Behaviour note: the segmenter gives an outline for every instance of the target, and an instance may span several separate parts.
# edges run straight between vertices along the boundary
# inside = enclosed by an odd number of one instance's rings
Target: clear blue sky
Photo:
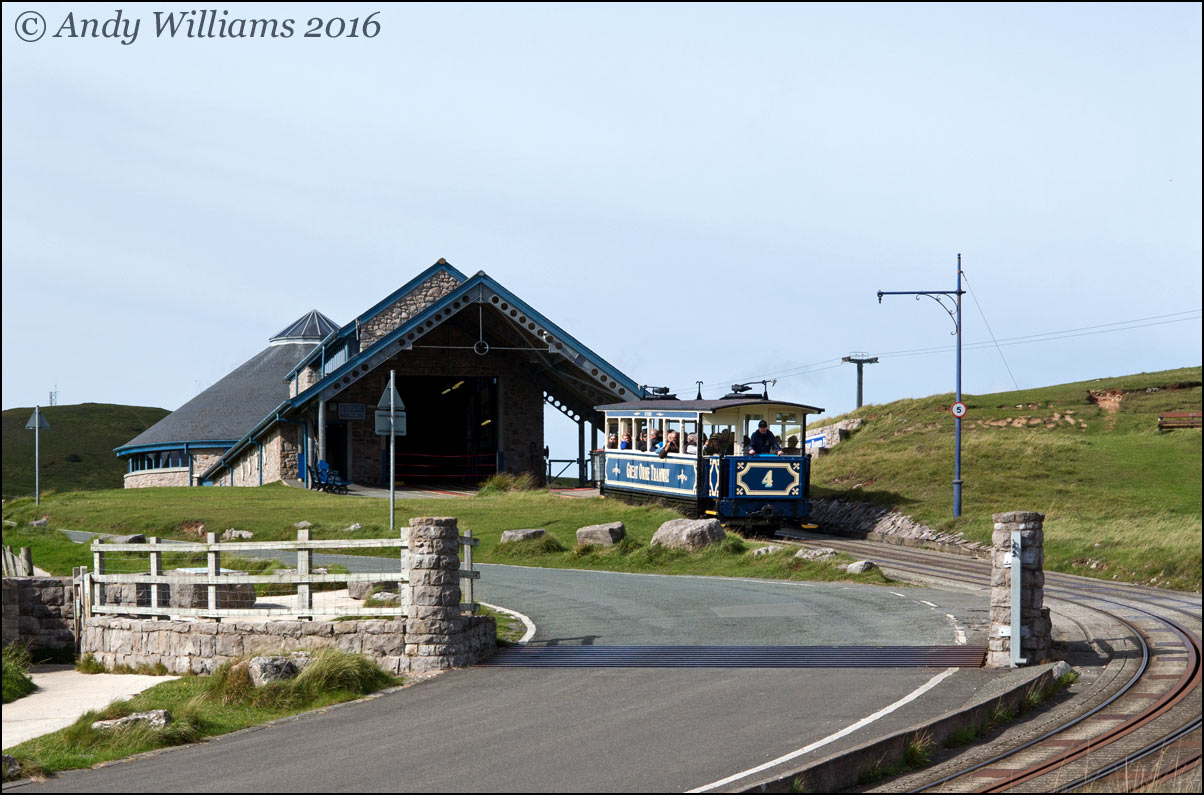
[[[467,274],[483,269],[641,383],[668,384],[691,396],[697,378],[716,396],[732,380],[819,366],[781,380],[771,394],[844,412],[855,401],[855,367],[829,365],[851,350],[882,354],[951,344],[951,322],[932,302],[875,298],[876,290],[953,289],[957,252],[990,325],[1000,339],[1178,313],[1179,322],[1002,348],[1020,387],[1201,363],[1201,9],[1199,5],[430,6],[384,8],[376,38],[302,38],[309,16],[363,18],[380,7],[352,4],[219,6],[233,17],[294,18],[297,34],[278,40],[155,39],[152,11],[196,7],[122,5],[124,17],[143,21],[135,43],[46,37],[30,44],[16,38],[18,16],[40,10],[54,33],[67,14],[108,20],[116,5],[13,3],[3,12],[3,407],[43,404],[56,383],[63,403],[91,401],[176,407],[264,347],[269,336],[312,307],[344,323],[442,256]],[[874,403],[953,390],[953,355],[887,356],[866,371],[866,400]],[[964,388],[971,394],[1013,388],[996,349],[966,350]],[[966,296],[966,343],[991,339],[971,298]],[[553,427],[553,455],[575,452],[575,440]]]

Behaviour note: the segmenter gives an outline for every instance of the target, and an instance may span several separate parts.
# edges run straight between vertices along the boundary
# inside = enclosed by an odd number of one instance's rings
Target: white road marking
[[[478,600],[479,604],[496,611],[511,615],[521,620],[526,628],[526,632],[517,643],[520,644],[525,644],[533,637],[536,632],[536,627],[530,618],[523,614],[513,610],[484,602]]]
[[[955,631],[955,642],[959,645],[965,645],[967,641],[966,636],[964,631],[958,623],[956,617],[951,614],[946,614],[946,618],[952,623]]]
[[[846,736],[904,706],[930,690],[957,671],[957,667],[951,667],[933,677],[929,681],[901,699],[835,733],[802,748],[755,767],[701,787],[687,791],[692,793],[709,791],[784,763]]]
[[[896,596],[901,598],[905,598],[907,597],[903,594],[895,592],[889,592]]]
[[[931,602],[923,600],[919,600],[921,603],[929,606],[933,608],[937,608],[937,605]]]

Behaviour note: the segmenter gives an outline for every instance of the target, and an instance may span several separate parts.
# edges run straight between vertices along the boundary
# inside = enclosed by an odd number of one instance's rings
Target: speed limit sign
[[[961,418],[965,416],[967,412],[967,408],[965,404],[959,401],[954,403],[950,408],[952,415],[956,418]]]

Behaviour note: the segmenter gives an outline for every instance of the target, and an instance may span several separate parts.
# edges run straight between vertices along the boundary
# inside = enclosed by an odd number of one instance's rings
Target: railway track
[[[914,773],[906,779],[907,792],[1108,792],[1199,791],[1201,763],[1201,602],[1190,595],[1047,572],[1045,582],[1046,604],[1064,620],[1072,612],[1086,610],[1112,621],[1131,644],[1131,660],[1119,660],[1124,673],[1106,696],[1086,705],[1079,714],[1042,729],[988,758],[968,764],[950,760],[931,772]],[[989,585],[990,565],[986,561],[877,543],[806,534],[803,540],[874,560],[888,573],[947,584],[986,589]]]

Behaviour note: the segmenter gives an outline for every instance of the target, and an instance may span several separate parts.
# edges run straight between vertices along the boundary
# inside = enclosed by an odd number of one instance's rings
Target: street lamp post
[[[878,291],[877,296],[880,304],[884,295],[914,295],[917,301],[923,296],[930,297],[946,311],[954,322],[956,339],[956,361],[955,368],[956,394],[955,401],[960,404],[962,400],[961,375],[962,341],[962,322],[961,297],[964,293],[961,286],[963,272],[960,252],[957,256],[957,278],[955,291]],[[961,416],[955,416],[955,468],[953,484],[953,514],[955,518],[961,516],[962,500],[961,455],[961,438],[962,420]],[[946,297],[953,302],[952,308],[945,303]]]

